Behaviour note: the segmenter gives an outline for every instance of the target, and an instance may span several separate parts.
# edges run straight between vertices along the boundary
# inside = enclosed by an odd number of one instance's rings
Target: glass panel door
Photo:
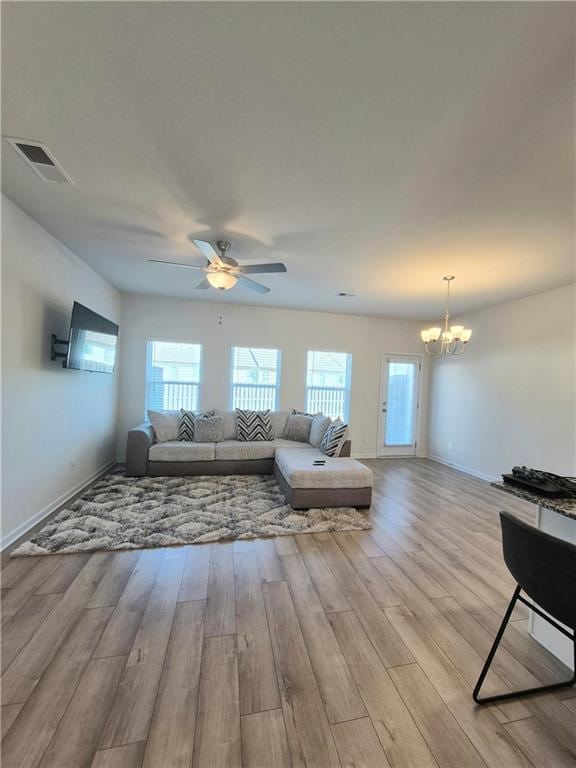
[[[419,358],[406,356],[385,356],[383,360],[379,439],[379,455],[401,456],[416,455],[417,427],[420,362]]]

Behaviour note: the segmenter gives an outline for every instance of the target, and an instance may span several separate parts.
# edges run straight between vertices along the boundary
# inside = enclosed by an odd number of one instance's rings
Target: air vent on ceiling
[[[34,171],[42,180],[54,183],[66,183],[73,184],[75,183],[72,179],[58,162],[48,148],[40,142],[6,137],[8,141],[20,156]]]

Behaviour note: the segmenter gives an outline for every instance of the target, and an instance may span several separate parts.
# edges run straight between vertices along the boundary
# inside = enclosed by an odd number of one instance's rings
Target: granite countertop
[[[491,482],[492,487],[550,510],[571,518],[576,519],[576,499],[564,498],[551,498],[535,494],[529,491],[513,485],[505,483],[503,481]]]

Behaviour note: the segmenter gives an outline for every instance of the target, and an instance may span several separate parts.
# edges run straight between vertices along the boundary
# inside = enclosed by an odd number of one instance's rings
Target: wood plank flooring
[[[478,709],[472,702],[471,691],[514,585],[501,557],[498,511],[505,508],[533,523],[535,507],[493,490],[488,484],[426,459],[366,460],[376,476],[371,531],[293,536],[274,539],[153,550],[13,559],[2,570],[2,765],[6,768],[380,768],[576,768],[576,689]],[[569,672],[527,635],[526,614],[521,607],[515,614],[485,690],[503,691],[566,678]]]

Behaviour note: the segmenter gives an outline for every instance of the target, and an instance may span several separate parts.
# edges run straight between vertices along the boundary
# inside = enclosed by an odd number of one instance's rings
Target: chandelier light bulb
[[[451,327],[451,331],[454,339],[460,339],[464,330],[464,327],[460,325],[456,325]]]
[[[465,343],[467,343],[470,339],[472,334],[472,330],[468,329],[464,329],[461,335],[461,340]]]

